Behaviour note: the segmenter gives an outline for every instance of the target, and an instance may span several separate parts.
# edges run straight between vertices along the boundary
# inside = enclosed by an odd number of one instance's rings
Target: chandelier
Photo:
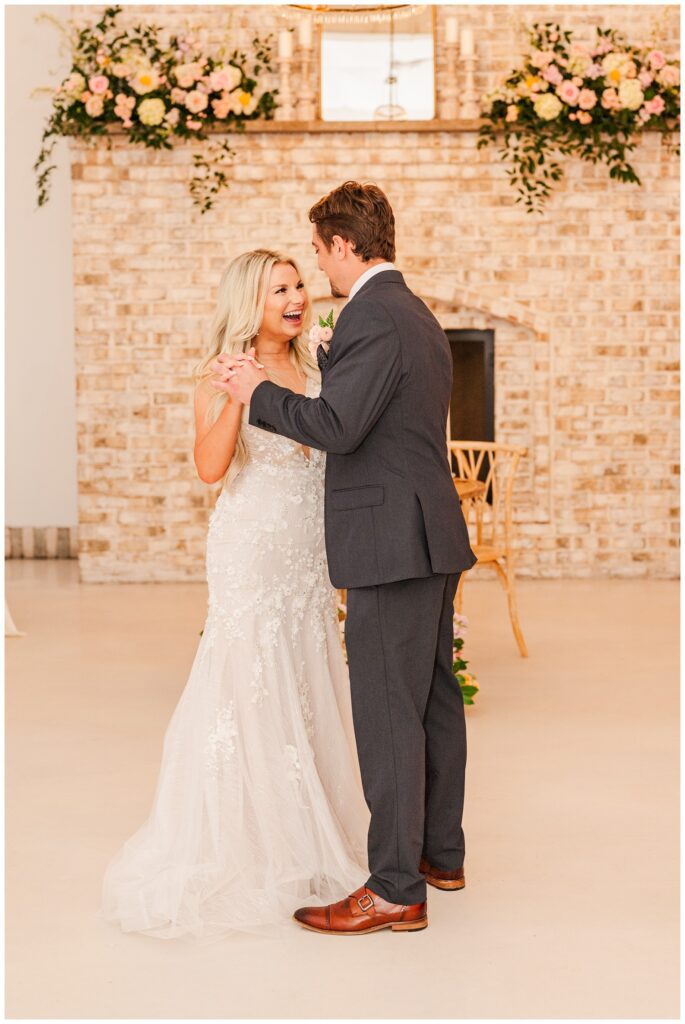
[[[289,4],[288,9],[311,15],[313,21],[317,24],[360,24],[374,22],[392,21],[401,18],[410,17],[423,9],[421,5],[411,5],[407,4],[366,6],[358,5],[343,5]]]

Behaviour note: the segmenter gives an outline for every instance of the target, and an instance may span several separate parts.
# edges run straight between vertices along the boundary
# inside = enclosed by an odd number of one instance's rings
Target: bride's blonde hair
[[[195,368],[194,378],[199,388],[213,375],[211,365],[220,353],[233,354],[248,351],[253,344],[262,323],[271,273],[275,265],[285,263],[293,267],[301,281],[302,277],[295,259],[270,250],[258,249],[239,255],[225,267],[220,280],[216,307],[210,331],[210,343],[208,353]],[[319,369],[311,355],[303,335],[310,318],[309,306],[305,312],[302,333],[290,342],[289,360],[310,379],[319,380]],[[230,483],[247,463],[249,457],[240,427],[235,452],[223,481],[224,485]],[[208,404],[205,418],[208,424],[216,422],[228,399],[226,392],[217,391]],[[275,377],[269,374],[270,378],[278,383]]]

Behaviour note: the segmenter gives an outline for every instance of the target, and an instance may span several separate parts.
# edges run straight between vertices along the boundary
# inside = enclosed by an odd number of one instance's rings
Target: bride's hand
[[[247,353],[238,353],[234,355],[220,354],[210,368],[225,382],[235,375],[236,370],[243,364],[248,361],[253,363],[258,369],[263,369],[263,365],[256,360],[256,350],[252,346]]]

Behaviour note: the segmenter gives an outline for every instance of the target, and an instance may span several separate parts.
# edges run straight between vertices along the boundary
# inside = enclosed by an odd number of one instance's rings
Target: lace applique
[[[218,774],[221,764],[227,761],[236,751],[235,738],[237,734],[237,727],[234,720],[234,704],[232,700],[228,705],[218,709],[214,725],[207,738],[206,753],[206,765],[214,776]]]

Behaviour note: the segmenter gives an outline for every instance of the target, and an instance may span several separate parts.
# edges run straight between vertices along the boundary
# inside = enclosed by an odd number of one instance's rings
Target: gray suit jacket
[[[446,455],[446,421],[452,386],[452,359],[446,335],[426,305],[408,289],[400,272],[389,269],[369,279],[340,314],[330,347],[319,398],[309,399],[265,381],[257,387],[251,399],[249,423],[327,452],[325,507],[326,546],[331,582],[337,588],[354,588],[469,569],[475,561]]]

